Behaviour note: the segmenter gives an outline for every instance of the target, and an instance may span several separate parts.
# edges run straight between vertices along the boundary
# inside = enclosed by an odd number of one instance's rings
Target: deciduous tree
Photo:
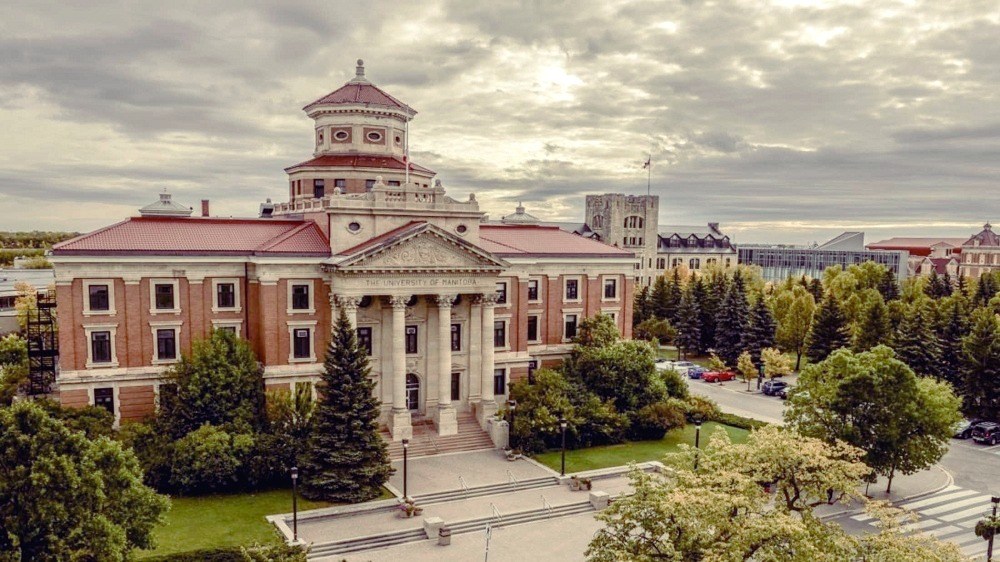
[[[776,341],[781,348],[796,355],[795,370],[800,368],[801,360],[811,328],[816,307],[814,297],[804,288],[796,287],[789,291],[784,291],[775,298],[774,311],[777,322]]]
[[[765,348],[761,354],[764,371],[764,375],[770,379],[780,376],[790,375],[793,371],[792,365],[790,359],[782,352],[778,349],[774,348]]]

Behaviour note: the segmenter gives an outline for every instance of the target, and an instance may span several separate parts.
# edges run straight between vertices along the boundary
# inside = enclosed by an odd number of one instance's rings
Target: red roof
[[[54,255],[255,255],[326,257],[330,255],[329,241],[314,221],[270,219],[239,219],[191,217],[134,217],[126,220],[52,246]]]
[[[910,237],[896,237],[866,245],[868,248],[874,250],[907,250],[911,255],[920,256],[926,256],[930,254],[933,246],[943,243],[954,247],[953,253],[960,253],[962,244],[967,239],[961,238]]]
[[[351,81],[340,88],[309,104],[303,108],[306,112],[317,105],[340,104],[360,104],[385,107],[402,110],[412,115],[416,113],[412,108],[367,81]]]
[[[933,266],[935,270],[938,274],[943,274],[947,273],[947,267],[951,262],[956,261],[955,258],[928,258]]]
[[[598,257],[625,258],[634,257],[633,253],[607,244],[571,233],[554,226],[526,225],[481,225],[480,230],[480,247],[496,255],[504,257]]]
[[[405,164],[402,158],[394,156],[386,156],[351,154],[342,154],[338,155],[322,155],[284,169],[289,172],[302,167],[327,167],[350,168],[369,168],[382,169],[405,170]],[[433,171],[416,164],[411,161],[409,170],[430,175],[435,175]]]

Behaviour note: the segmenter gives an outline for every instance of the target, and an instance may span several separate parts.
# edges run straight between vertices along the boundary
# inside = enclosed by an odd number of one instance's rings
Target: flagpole
[[[408,187],[409,181],[409,151],[408,149],[409,143],[408,126],[409,118],[404,123],[404,153],[405,175],[405,180],[404,185]]]
[[[648,172],[647,177],[647,196],[651,195],[650,194],[651,186],[651,170],[652,166],[651,159],[651,152],[647,161],[648,166],[647,167]]]

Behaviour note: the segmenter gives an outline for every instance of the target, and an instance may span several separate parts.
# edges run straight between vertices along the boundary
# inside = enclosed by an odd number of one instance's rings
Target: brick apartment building
[[[266,386],[273,388],[312,383],[318,378],[334,315],[345,310],[370,356],[376,392],[383,404],[383,419],[395,441],[410,436],[414,419],[431,420],[440,435],[456,434],[459,422],[473,412],[482,424],[506,398],[509,382],[529,376],[530,370],[562,359],[581,319],[602,312],[612,316],[625,337],[630,337],[636,259],[631,252],[545,224],[485,224],[474,195],[462,201],[449,198],[431,170],[405,160],[408,124],[416,112],[369,82],[359,61],[356,79],[304,108],[316,124],[314,158],[289,168],[289,197],[286,203],[264,204],[259,218],[211,218],[206,201],[199,217],[164,195],[139,215],[54,246],[60,349],[59,397],[65,405],[97,404],[112,410],[118,420],[137,420],[153,413],[166,386],[159,381],[163,372],[213,329],[228,329],[249,340],[263,365]]]

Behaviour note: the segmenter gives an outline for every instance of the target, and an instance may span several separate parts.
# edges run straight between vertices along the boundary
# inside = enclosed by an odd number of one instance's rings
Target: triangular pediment
[[[444,230],[429,224],[425,225],[402,237],[388,240],[347,257],[335,266],[340,271],[450,271],[475,272],[490,271],[498,272],[509,267],[505,261],[478,247]]]

